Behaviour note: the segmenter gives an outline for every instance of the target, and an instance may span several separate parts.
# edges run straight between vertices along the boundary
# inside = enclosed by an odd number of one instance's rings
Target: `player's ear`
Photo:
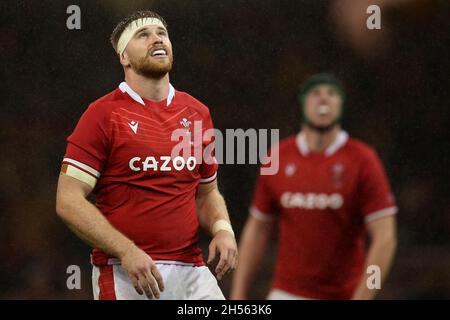
[[[119,55],[120,63],[125,67],[129,66],[130,62],[129,64],[129,59],[127,53],[124,51],[123,53]]]

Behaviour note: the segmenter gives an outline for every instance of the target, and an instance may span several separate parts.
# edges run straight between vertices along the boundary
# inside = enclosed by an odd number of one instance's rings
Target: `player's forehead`
[[[310,89],[309,93],[319,93],[323,91],[328,92],[338,92],[337,88],[334,86],[330,84],[325,84],[319,84]]]
[[[167,33],[168,33],[167,29],[164,26],[160,25],[146,25],[141,27],[136,30],[135,34],[137,34],[144,31],[152,32],[153,31],[163,31]]]

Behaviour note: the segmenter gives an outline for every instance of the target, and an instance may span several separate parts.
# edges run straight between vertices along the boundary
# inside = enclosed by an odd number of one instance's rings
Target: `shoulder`
[[[109,117],[109,116],[113,110],[122,105],[125,100],[119,89],[116,89],[112,91],[90,103],[86,110],[84,111],[85,116],[98,117],[102,118],[105,117]]]
[[[113,121],[112,116],[114,111],[127,105],[129,102],[119,88],[112,91],[97,99],[88,105],[83,112],[81,116],[78,121],[77,127],[78,131],[83,130],[87,132],[87,136],[91,130],[99,128],[105,132],[110,132]]]
[[[295,135],[291,135],[283,139],[282,138],[278,144],[279,151],[284,153],[289,151],[296,150],[297,146],[296,142],[297,136]]]
[[[210,112],[208,107],[200,101],[191,95],[185,92],[176,90],[176,93],[175,98],[175,103],[177,104],[186,106],[193,109],[199,113],[204,117],[208,117],[210,116]]]
[[[272,153],[275,148],[278,148],[278,152],[281,154],[285,155],[289,153],[294,152],[297,150],[297,137],[296,135],[292,135],[287,137],[280,140],[277,144],[273,145],[270,148]]]
[[[358,139],[354,138],[349,138],[346,148],[353,154],[360,157],[372,157],[376,155],[376,152],[374,148],[370,145]]]

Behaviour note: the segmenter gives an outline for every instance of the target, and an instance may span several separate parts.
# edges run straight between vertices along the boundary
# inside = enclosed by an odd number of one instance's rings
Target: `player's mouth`
[[[156,58],[164,58],[168,57],[166,49],[162,48],[157,48],[152,51],[151,50],[150,56]]]
[[[317,110],[320,115],[325,115],[329,114],[330,110],[331,112],[330,107],[326,104],[323,104],[319,105]]]

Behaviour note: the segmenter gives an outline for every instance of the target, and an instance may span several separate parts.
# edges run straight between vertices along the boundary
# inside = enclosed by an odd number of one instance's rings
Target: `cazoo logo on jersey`
[[[193,171],[197,163],[196,157],[189,157],[186,159],[180,156],[177,156],[173,158],[170,156],[162,156],[158,159],[152,156],[149,156],[144,159],[140,157],[134,157],[130,159],[129,164],[130,169],[135,172],[152,170],[153,171],[172,171],[173,169],[177,171],[181,171],[186,167],[189,171]]]
[[[313,209],[332,209],[336,210],[341,208],[344,201],[342,195],[338,193],[329,194],[321,193],[318,194],[314,193],[302,193],[298,192],[294,193],[288,192],[284,192],[281,197],[280,201],[282,206],[285,208]]]

